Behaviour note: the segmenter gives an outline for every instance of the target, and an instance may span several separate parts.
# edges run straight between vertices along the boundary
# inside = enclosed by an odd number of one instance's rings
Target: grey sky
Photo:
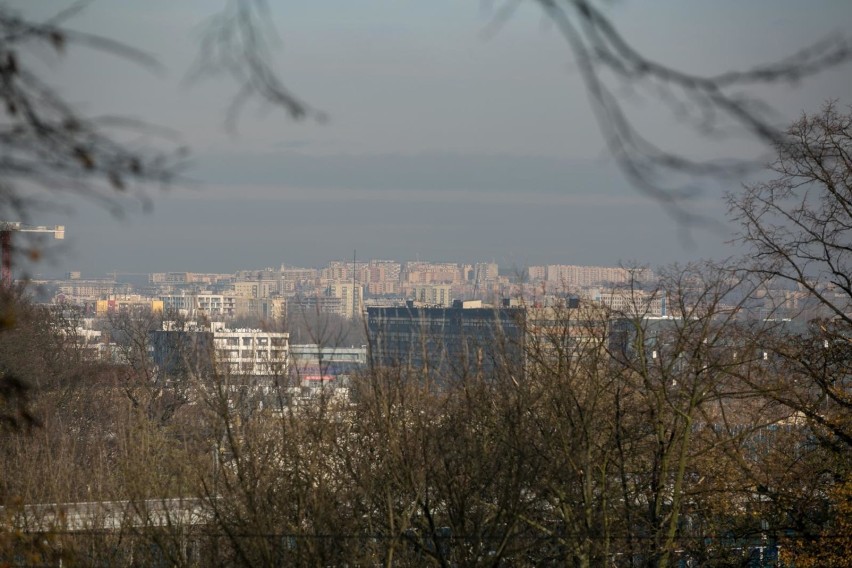
[[[706,256],[727,256],[726,235],[695,229],[691,247],[685,244],[674,221],[625,182],[609,159],[568,48],[532,3],[523,6],[494,37],[483,38],[491,3],[477,0],[270,2],[282,44],[275,54],[277,67],[293,91],[330,116],[327,122],[293,122],[277,109],[249,106],[234,137],[223,128],[225,110],[236,87],[218,78],[188,86],[183,79],[193,60],[199,27],[220,4],[209,0],[125,2],[101,0],[71,22],[72,27],[120,39],[155,55],[166,69],[158,75],[81,47],[58,60],[42,53],[39,64],[49,71],[53,83],[87,114],[126,114],[172,128],[192,150],[191,182],[163,193],[152,191],[153,211],[145,214],[132,207],[118,220],[91,203],[74,202],[72,214],[46,214],[38,221],[66,223],[69,248],[38,270],[53,273],[81,268],[84,272],[181,270],[222,271],[286,264],[314,265],[333,258],[347,258],[356,247],[361,258],[415,258],[456,261],[486,259],[519,266],[546,262],[611,264],[630,259],[657,264]],[[842,32],[852,18],[852,2],[775,0],[694,2],[612,2],[610,14],[634,45],[664,62],[702,72],[716,72],[775,60],[834,32]],[[714,145],[697,139],[663,114],[652,98],[638,96],[627,102],[638,124],[659,142],[695,155],[754,154],[760,150],[737,138]],[[763,92],[779,110],[779,125],[833,97],[848,105],[852,84],[849,65],[796,87],[781,87]],[[694,204],[697,211],[722,219],[721,187],[715,187]],[[67,5],[63,2],[10,2],[26,14],[45,17]]]

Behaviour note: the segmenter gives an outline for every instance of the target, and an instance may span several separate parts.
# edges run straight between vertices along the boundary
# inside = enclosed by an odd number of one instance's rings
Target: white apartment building
[[[201,293],[166,295],[158,297],[163,303],[163,309],[167,312],[174,312],[187,317],[195,317],[204,316],[210,318],[230,317],[236,314],[236,297],[232,295],[213,294],[208,292]]]
[[[228,329],[220,322],[211,324],[217,367],[235,375],[270,376],[286,376],[289,359],[289,332],[268,332],[258,329]]]
[[[258,377],[286,377],[289,361],[289,332],[268,332],[258,329],[228,329],[223,322],[213,322],[205,326],[192,322],[179,325],[175,322],[165,321],[162,330],[150,333],[153,360],[162,371],[170,373],[186,371],[202,374],[213,369],[231,375]]]
[[[669,315],[667,308],[666,297],[662,292],[651,292],[635,289],[590,289],[587,296],[598,304],[615,312],[630,317],[664,317]]]

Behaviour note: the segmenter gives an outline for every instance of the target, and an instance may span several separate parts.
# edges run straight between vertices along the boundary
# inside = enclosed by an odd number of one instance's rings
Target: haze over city
[[[439,1],[399,4],[381,1],[272,3],[271,11],[281,42],[271,51],[275,66],[292,92],[327,117],[294,121],[278,108],[250,103],[230,131],[224,123],[237,86],[221,78],[187,80],[197,56],[199,34],[211,10],[208,1],[91,4],[68,22],[71,28],[116,38],[155,57],[161,66],[152,70],[115,56],[81,48],[33,60],[50,72],[50,82],[86,114],[134,117],[170,131],[128,135],[137,142],[189,147],[189,159],[181,177],[164,190],[147,189],[150,208],[128,197],[118,218],[95,202],[73,198],[58,201],[64,208],[34,213],[33,223],[67,225],[67,242],[31,271],[50,276],[77,269],[91,275],[112,271],[227,271],[277,265],[317,266],[329,259],[348,257],[355,248],[362,257],[464,262],[494,259],[503,266],[557,263],[613,265],[630,260],[656,265],[705,257],[725,257],[740,252],[726,244],[733,230],[726,224],[722,193],[739,188],[739,180],[708,183],[688,207],[722,225],[685,227],[625,179],[606,148],[569,47],[537,6],[524,4],[504,22],[492,3]],[[763,64],[817,41],[852,19],[852,7],[844,2],[766,1],[754,2],[616,4],[610,16],[630,41],[670,65],[708,73]],[[624,86],[625,105],[640,128],[648,129],[657,143],[694,156],[747,155],[766,159],[768,152],[736,135],[719,143],[705,140],[670,117],[648,93],[632,93]],[[843,105],[852,85],[846,68],[829,70],[795,87],[760,91],[776,107],[779,126],[835,97]],[[9,2],[28,17],[49,17],[62,3]]]
[[[395,1],[149,0],[144,2],[0,0],[0,566],[357,566],[669,568],[677,566],[848,567],[852,558],[852,186],[852,3],[832,1],[448,0]]]

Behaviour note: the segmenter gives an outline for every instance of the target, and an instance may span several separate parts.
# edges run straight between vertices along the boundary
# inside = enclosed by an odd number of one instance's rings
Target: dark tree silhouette
[[[696,192],[695,178],[709,176],[737,178],[761,165],[732,155],[728,159],[694,160],[679,152],[675,140],[657,146],[649,133],[640,131],[633,123],[612,86],[627,83],[634,89],[644,89],[666,104],[673,115],[689,124],[696,136],[722,134],[732,125],[740,127],[762,143],[774,145],[784,140],[784,131],[772,121],[773,111],[764,99],[744,94],[743,89],[761,84],[794,83],[836,65],[847,62],[852,54],[850,39],[844,36],[829,37],[777,62],[706,76],[670,67],[649,57],[634,47],[602,9],[604,2],[591,0],[536,0],[556,25],[568,44],[578,64],[600,127],[610,151],[623,172],[636,188],[657,200],[680,222],[694,222],[700,220],[683,206]],[[692,181],[678,184],[684,173]]]

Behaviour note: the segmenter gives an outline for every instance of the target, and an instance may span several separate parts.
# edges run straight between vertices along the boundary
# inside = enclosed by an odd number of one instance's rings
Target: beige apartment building
[[[333,282],[328,285],[327,292],[328,296],[341,299],[340,310],[340,315],[347,318],[358,318],[362,317],[363,311],[363,287],[357,283],[353,285],[353,282]]]
[[[453,296],[452,290],[454,286],[447,284],[433,284],[429,285],[419,285],[414,287],[413,292],[413,298],[415,302],[425,305],[437,307],[448,307],[452,306]]]
[[[532,266],[527,269],[531,281],[545,281],[563,289],[575,290],[597,286],[605,283],[614,284],[626,284],[632,280],[649,280],[653,273],[647,269],[632,269],[619,267],[570,265],[549,265],[545,266]]]
[[[279,290],[279,283],[277,280],[266,279],[262,280],[250,280],[238,281],[233,284],[234,291],[234,295],[241,298],[267,298],[278,294]]]
[[[592,289],[585,295],[601,306],[617,314],[621,314],[628,317],[664,317],[669,315],[667,307],[666,297],[664,293],[659,291],[647,291],[635,289]]]

